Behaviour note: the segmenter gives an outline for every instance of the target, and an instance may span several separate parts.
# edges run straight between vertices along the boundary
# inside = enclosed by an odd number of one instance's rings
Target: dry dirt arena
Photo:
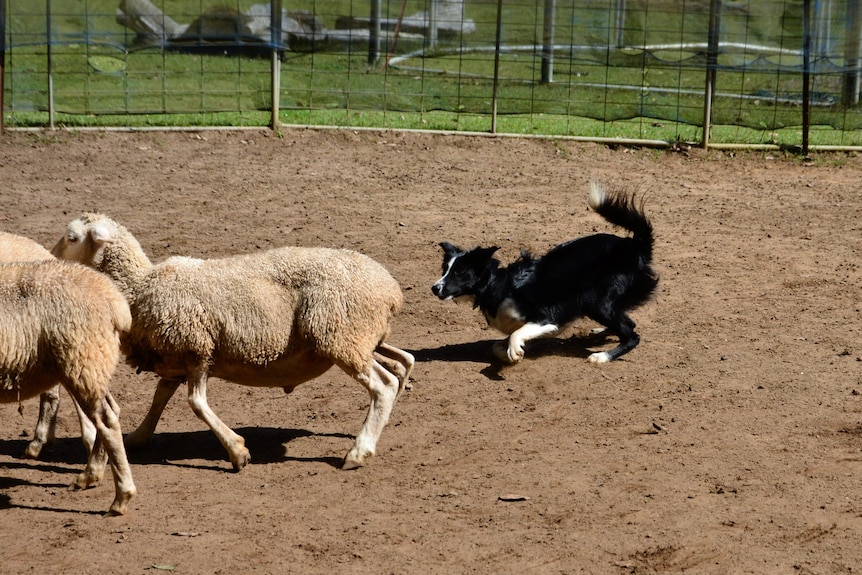
[[[103,211],[129,227],[155,262],[174,254],[214,257],[287,245],[347,247],[380,260],[402,284],[406,301],[389,341],[416,354],[411,390],[402,395],[369,465],[353,472],[339,468],[368,407],[363,387],[336,369],[288,394],[212,380],[209,403],[226,423],[246,438],[253,462],[236,474],[216,438],[188,407],[182,388],[170,402],[150,447],[129,452],[139,493],[123,518],[102,517],[114,495],[111,481],[81,493],[65,489],[86,462],[74,411],[64,392],[56,443],[38,462],[18,458],[32,433],[38,401],[0,407],[0,573],[353,574],[624,574],[859,573],[862,568],[862,339],[859,326],[862,277],[862,159],[854,154],[818,154],[810,161],[777,153],[671,152],[560,141],[392,133],[285,129],[282,134],[266,131],[175,133],[8,133],[0,137],[0,228],[53,246],[68,222],[84,211]],[[586,355],[614,344],[588,335],[592,323],[579,323],[569,334],[529,346],[523,363],[502,369],[492,358],[493,333],[474,309],[434,298],[429,288],[441,272],[440,240],[465,246],[498,245],[504,263],[516,259],[522,246],[537,253],[576,236],[612,230],[585,205],[590,179],[642,190],[658,238],[654,257],[662,281],[655,301],[633,313],[643,340],[636,350],[611,365],[590,365]],[[157,378],[120,365],[113,384],[124,431],[134,430],[148,407]]]

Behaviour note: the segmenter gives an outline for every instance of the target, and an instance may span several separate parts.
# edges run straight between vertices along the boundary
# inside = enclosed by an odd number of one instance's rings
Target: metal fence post
[[[6,41],[6,0],[0,0],[0,132],[4,132],[5,126],[5,63]]]
[[[710,4],[706,76],[705,83],[702,148],[708,148],[711,126],[712,109],[717,73],[718,56],[720,37],[720,24],[721,0],[711,0]]]
[[[49,129],[55,129],[54,114],[54,101],[53,78],[52,38],[51,15],[51,0],[46,0],[46,28],[47,50],[48,97]]]
[[[370,5],[369,39],[368,54],[368,65],[373,66],[379,61],[381,48],[381,0],[371,0]]]
[[[428,38],[427,45],[429,50],[433,51],[437,49],[438,39],[439,15],[439,0],[431,0],[428,8],[427,37]],[[402,6],[402,15],[403,13],[403,4]]]
[[[493,77],[492,100],[491,134],[496,133],[497,110],[498,100],[497,96],[499,79],[499,62],[501,45],[502,27],[502,0],[497,0],[497,14],[495,38],[494,67]]]
[[[862,40],[862,23],[860,17],[859,0],[849,0],[846,7],[845,42],[845,71],[843,79],[843,92],[842,97],[844,105],[851,106],[859,103],[860,81],[860,40]]]
[[[280,74],[281,70],[282,36],[282,0],[271,0],[271,41],[272,45],[271,58],[271,129],[278,130],[280,123],[279,117],[280,111],[280,85],[281,81]]]
[[[544,84],[549,84],[553,82],[555,17],[556,5],[556,0],[545,0],[544,4],[542,61],[541,66],[541,82]]]
[[[810,118],[810,87],[811,65],[811,0],[804,0],[803,5],[803,74],[802,97],[802,112],[803,116],[802,121],[803,126],[802,133],[802,155],[808,156],[809,140]]]
[[[614,19],[614,33],[615,31],[614,43],[618,49],[625,46],[625,22],[626,0],[616,0],[616,5]]]

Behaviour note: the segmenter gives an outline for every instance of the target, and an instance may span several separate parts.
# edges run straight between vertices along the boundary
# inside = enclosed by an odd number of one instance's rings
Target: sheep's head
[[[96,214],[84,214],[83,216],[69,223],[66,232],[52,249],[51,253],[58,258],[77,262],[98,269],[103,258],[105,247],[116,242],[117,224],[110,219]]]

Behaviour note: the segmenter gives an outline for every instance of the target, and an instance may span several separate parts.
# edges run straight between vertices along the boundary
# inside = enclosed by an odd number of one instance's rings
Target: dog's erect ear
[[[443,250],[446,255],[449,256],[462,252],[462,250],[456,246],[448,242],[443,241],[439,245]]]
[[[481,256],[485,259],[490,260],[496,251],[500,249],[497,245],[492,247],[484,248],[480,247],[476,248],[473,252]]]

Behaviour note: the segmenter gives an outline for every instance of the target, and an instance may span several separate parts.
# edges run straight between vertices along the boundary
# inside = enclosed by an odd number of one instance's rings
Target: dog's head
[[[464,298],[473,299],[488,280],[492,271],[498,267],[499,261],[493,258],[493,254],[500,248],[496,247],[485,248],[479,247],[465,251],[447,241],[439,244],[444,253],[442,269],[442,276],[431,288],[434,295],[443,300]]]

